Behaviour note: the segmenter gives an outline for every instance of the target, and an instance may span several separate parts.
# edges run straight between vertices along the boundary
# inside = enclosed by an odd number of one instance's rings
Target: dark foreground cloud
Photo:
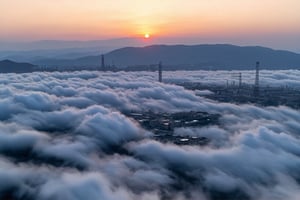
[[[299,137],[300,125],[300,111],[283,106],[275,107],[258,107],[254,105],[238,105],[216,102],[196,95],[206,96],[211,91],[189,91],[179,86],[156,82],[156,74],[150,72],[128,73],[123,72],[113,73],[105,73],[84,71],[80,72],[16,74],[0,75],[0,199],[82,200],[87,199],[163,200],[167,199],[184,200],[189,199],[212,200],[222,199],[255,200],[297,200],[300,194],[300,142]],[[209,142],[205,145],[177,145],[170,142],[162,143],[155,140],[151,131],[145,130],[133,119],[123,114],[130,111],[149,111],[158,112],[203,111],[220,115],[219,122],[213,125],[175,128],[174,135],[184,137],[206,137]],[[164,75],[168,81],[196,81],[199,77],[207,82],[220,80],[221,72],[169,72]],[[295,86],[299,84],[293,71],[278,71],[264,74],[265,79],[271,82],[290,83]]]

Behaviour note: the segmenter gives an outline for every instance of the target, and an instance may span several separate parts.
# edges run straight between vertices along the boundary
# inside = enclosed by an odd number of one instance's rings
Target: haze
[[[242,45],[262,45],[279,49],[285,49],[300,52],[300,14],[299,10],[300,6],[300,0],[246,0],[242,1],[230,0],[218,0],[204,1],[192,0],[188,1],[176,0],[154,0],[150,1],[142,0],[137,1],[131,0],[117,0],[113,1],[93,0],[80,1],[76,0],[46,0],[42,1],[30,0],[0,0],[0,41],[5,42],[45,40],[88,40],[129,37],[141,37],[148,32],[154,38],[162,38],[159,42],[174,43],[230,43]]]

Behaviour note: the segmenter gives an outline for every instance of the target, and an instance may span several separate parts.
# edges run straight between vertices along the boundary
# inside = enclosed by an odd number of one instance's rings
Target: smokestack
[[[239,72],[239,88],[243,87],[242,86],[242,74],[243,73]]]
[[[102,53],[101,58],[101,67],[102,71],[105,71],[105,63],[104,56]]]
[[[255,97],[259,96],[259,70],[260,62],[257,61],[256,64],[256,73],[255,80],[254,91],[254,95]]]
[[[162,82],[162,62],[160,61],[159,63],[158,70],[159,82]]]

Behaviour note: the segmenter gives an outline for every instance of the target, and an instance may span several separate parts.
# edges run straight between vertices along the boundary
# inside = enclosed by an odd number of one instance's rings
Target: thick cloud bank
[[[122,199],[127,200],[185,200],[189,199],[210,200],[226,199],[231,200],[295,200],[300,198],[300,111],[285,107],[258,107],[254,105],[238,105],[216,102],[196,95],[204,96],[211,91],[189,91],[180,86],[156,82],[156,73],[150,72],[127,73],[123,72],[114,73],[88,72],[15,74],[0,74],[0,199],[79,200],[105,199],[110,200]],[[151,131],[143,129],[138,122],[123,113],[133,111],[150,111],[155,112],[165,112],[201,111],[221,115],[218,124],[196,127],[185,127],[175,128],[174,135],[185,137],[206,137],[209,142],[205,145],[178,145],[171,143],[162,143],[156,140]],[[221,79],[216,78],[219,72],[166,72],[165,77],[168,82],[206,80],[210,83]],[[265,75],[266,83],[273,82],[299,86],[299,71],[275,71]],[[204,77],[205,73],[211,78]]]

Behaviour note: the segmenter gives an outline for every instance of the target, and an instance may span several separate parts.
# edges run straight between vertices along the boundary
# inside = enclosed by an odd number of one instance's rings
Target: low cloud
[[[207,72],[203,71],[191,72],[164,72],[164,80],[169,83],[158,83],[156,74],[151,72],[83,72],[64,72],[21,74],[0,74],[0,110],[0,199],[65,199],[69,200],[92,199],[140,199],[145,200],[174,199],[179,200],[196,199],[205,200],[228,199],[254,200],[279,199],[295,200],[299,196],[300,164],[300,142],[299,138],[300,122],[300,111],[283,106],[275,107],[260,107],[248,104],[238,105],[213,101],[204,97],[211,91],[189,91],[170,82],[187,81],[208,83],[224,81],[224,72]],[[174,129],[174,135],[184,137],[205,137],[209,142],[205,145],[177,145],[170,142],[162,143],[156,140],[151,130],[145,130],[132,118],[125,116],[129,111],[142,112],[150,110],[156,112],[171,113],[189,111],[201,111],[221,115],[217,124],[198,127],[180,127]],[[300,86],[297,77],[298,71],[262,71],[262,85],[274,82],[295,87]],[[245,71],[245,81],[251,82],[253,78],[251,71]]]

